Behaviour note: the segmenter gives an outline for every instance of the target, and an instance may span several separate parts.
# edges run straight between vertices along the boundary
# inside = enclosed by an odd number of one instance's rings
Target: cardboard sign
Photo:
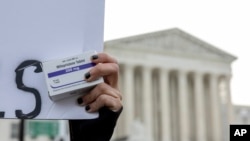
[[[98,113],[91,114],[86,112],[84,107],[79,106],[76,101],[79,96],[72,97],[55,102],[50,100],[47,89],[43,72],[39,64],[44,61],[67,57],[78,54],[85,51],[94,50],[100,53],[103,49],[103,34],[104,12],[104,0],[9,0],[0,0],[0,118],[44,119],[89,119],[98,117]]]

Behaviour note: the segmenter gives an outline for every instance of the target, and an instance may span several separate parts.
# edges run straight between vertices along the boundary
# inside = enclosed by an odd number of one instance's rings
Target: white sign
[[[98,113],[91,114],[86,112],[84,107],[79,106],[76,101],[79,96],[69,98],[56,102],[50,100],[46,86],[43,72],[39,63],[48,60],[63,58],[78,54],[84,51],[93,50],[100,52],[103,50],[103,34],[104,12],[104,0],[0,0],[0,118],[49,119],[88,119],[97,117]]]

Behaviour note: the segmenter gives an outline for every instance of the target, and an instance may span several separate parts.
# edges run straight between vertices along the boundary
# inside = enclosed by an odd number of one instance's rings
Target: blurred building
[[[123,93],[124,109],[112,140],[117,140],[121,139],[129,141],[147,140],[148,141],[228,141],[229,133],[229,123],[232,121],[233,115],[230,91],[230,80],[232,76],[231,64],[237,58],[179,29],[172,29],[114,40],[105,42],[105,51],[118,59],[120,66],[120,88]]]
[[[24,133],[23,137],[24,141],[69,141],[68,121],[64,120],[25,120],[24,125],[23,133]],[[17,119],[2,119],[0,122],[0,129],[1,133],[0,137],[0,141],[20,141],[20,126],[21,120]]]
[[[13,119],[3,119],[1,120],[0,121],[0,140],[3,141],[18,141],[19,137],[19,127],[20,121],[16,119],[15,120]]]
[[[241,124],[250,125],[250,106],[239,105],[235,105],[234,108],[235,117],[233,123],[234,124]]]
[[[69,132],[68,121],[66,120],[26,120],[25,125],[25,141],[69,141]]]

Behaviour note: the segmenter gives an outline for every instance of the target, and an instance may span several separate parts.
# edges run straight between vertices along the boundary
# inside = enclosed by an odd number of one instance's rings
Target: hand
[[[92,56],[92,62],[97,64],[96,66],[92,68],[89,72],[85,74],[85,80],[89,82],[94,80],[100,77],[104,77],[104,83],[99,84],[94,88],[87,94],[78,99],[78,103],[82,105],[86,105],[86,110],[89,112],[95,112],[97,111],[104,106],[115,112],[120,110],[122,107],[122,101],[121,103],[122,97],[121,92],[120,92],[118,87],[119,67],[116,59],[112,57],[105,53],[100,53]]]

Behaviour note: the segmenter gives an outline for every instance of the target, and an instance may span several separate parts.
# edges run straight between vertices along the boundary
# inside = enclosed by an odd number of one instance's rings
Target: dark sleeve
[[[109,141],[112,136],[117,120],[122,110],[122,107],[120,111],[116,112],[113,112],[105,107],[99,110],[99,118],[95,119],[85,120],[69,120],[70,136],[71,141]]]

